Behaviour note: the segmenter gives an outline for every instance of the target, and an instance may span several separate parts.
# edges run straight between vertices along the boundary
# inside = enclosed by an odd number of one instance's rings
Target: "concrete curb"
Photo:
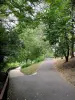
[[[6,89],[6,87],[8,83],[8,75],[7,77],[2,90],[0,96],[0,100],[2,100]]]

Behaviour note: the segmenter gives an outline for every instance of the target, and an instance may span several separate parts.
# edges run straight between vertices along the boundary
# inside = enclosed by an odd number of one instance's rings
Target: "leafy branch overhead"
[[[24,59],[27,63],[28,60],[33,61],[37,59],[41,56],[48,56],[48,54],[53,55],[53,53],[55,57],[65,57],[66,61],[68,61],[68,58],[71,54],[71,57],[74,57],[74,53],[75,35],[74,36],[75,30],[75,8],[75,4],[74,0],[1,0],[0,5],[0,55],[4,57],[7,56],[9,57],[7,58],[13,58],[19,61],[23,61]]]
[[[50,44],[50,45],[54,46],[55,50],[55,56],[65,56],[66,60],[67,62],[68,60],[68,58],[71,53],[71,57],[74,57],[74,44],[75,40],[74,39],[75,37],[73,32],[70,31],[74,31],[74,22],[73,18],[75,18],[74,13],[74,9],[75,11],[74,6],[74,0],[70,1],[70,0],[65,1],[61,0],[52,0],[47,2],[51,5],[50,6],[48,9],[46,9],[45,13],[42,14],[42,19],[45,24],[46,28],[45,32],[46,30],[45,36],[46,34],[46,40],[48,40]]]

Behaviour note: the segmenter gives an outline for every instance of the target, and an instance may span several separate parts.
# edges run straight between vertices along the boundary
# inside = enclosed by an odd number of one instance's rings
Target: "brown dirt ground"
[[[75,87],[75,56],[74,58],[69,60],[69,62],[65,63],[65,60],[64,59],[60,59],[59,57],[59,59],[55,59],[54,61],[56,69],[61,73],[64,78],[68,80],[68,82],[72,83]]]

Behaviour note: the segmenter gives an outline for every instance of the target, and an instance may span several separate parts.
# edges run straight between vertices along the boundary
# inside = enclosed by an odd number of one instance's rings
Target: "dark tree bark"
[[[69,45],[67,48],[67,52],[65,57],[66,61],[67,63],[69,59],[69,53],[70,49],[69,51]]]
[[[0,63],[3,63],[4,61],[4,56],[2,55],[0,55]]]
[[[70,57],[66,56],[65,55],[66,62],[68,62],[68,58]]]

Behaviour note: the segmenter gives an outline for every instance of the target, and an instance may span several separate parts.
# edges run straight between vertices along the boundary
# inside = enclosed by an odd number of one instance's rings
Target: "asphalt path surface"
[[[51,59],[45,59],[45,61],[44,61],[39,65],[40,67],[37,71],[37,72],[32,75],[24,75],[24,74],[20,72],[19,68],[14,70],[10,71],[9,76],[9,85],[8,96],[7,100],[75,100],[75,87],[73,86],[65,80],[62,77],[59,72],[58,73],[53,65],[53,60]]]

